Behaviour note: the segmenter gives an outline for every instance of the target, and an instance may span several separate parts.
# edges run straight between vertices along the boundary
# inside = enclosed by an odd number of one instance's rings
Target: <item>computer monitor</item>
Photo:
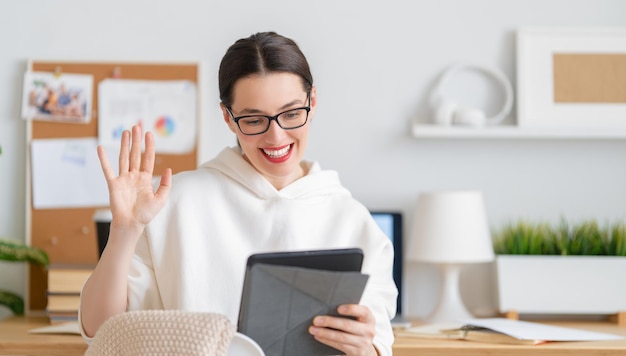
[[[391,239],[394,249],[393,277],[398,290],[397,307],[397,314],[400,315],[402,311],[402,273],[403,249],[402,251],[403,234],[402,215],[400,212],[390,211],[369,211],[374,219],[383,232]]]

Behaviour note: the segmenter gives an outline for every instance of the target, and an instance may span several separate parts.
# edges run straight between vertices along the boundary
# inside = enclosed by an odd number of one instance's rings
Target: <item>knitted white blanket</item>
[[[117,355],[121,356],[140,355],[226,355],[230,343],[235,332],[235,326],[222,314],[191,312],[179,310],[143,310],[123,313],[110,318],[100,327],[84,356],[106,356]]]

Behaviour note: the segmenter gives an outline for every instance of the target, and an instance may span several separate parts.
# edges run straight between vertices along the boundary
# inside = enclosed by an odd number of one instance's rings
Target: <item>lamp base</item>
[[[440,301],[431,315],[427,319],[428,323],[451,322],[461,321],[460,320],[473,318],[464,305],[460,295],[459,286],[459,279],[461,266],[458,264],[441,264],[440,268],[443,274],[443,278],[440,290]]]

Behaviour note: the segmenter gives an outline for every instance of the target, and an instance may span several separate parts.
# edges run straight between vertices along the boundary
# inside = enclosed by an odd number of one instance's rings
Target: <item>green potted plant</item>
[[[4,261],[23,262],[29,262],[44,267],[48,266],[49,260],[48,256],[45,251],[34,247],[24,245],[10,240],[0,239],[0,260]],[[24,301],[22,297],[14,293],[0,289],[0,305],[3,305],[7,307],[16,315],[24,315]]]
[[[616,314],[626,311],[626,281],[623,277],[623,272],[626,268],[626,224],[620,222],[607,224],[602,227],[595,219],[572,223],[562,220],[560,224],[553,225],[543,222],[536,223],[520,220],[493,232],[499,304],[500,313],[551,314]]]
[[[45,251],[38,248],[28,246],[9,240],[0,238],[0,261],[23,262],[29,262],[43,267],[47,267],[49,263],[49,258]],[[24,315],[24,301],[22,297],[14,293],[0,289],[0,305],[3,305],[10,309],[15,315]],[[0,144],[0,155],[2,155],[2,147]]]

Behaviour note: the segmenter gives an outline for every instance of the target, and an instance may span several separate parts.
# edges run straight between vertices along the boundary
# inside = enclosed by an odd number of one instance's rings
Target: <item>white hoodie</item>
[[[308,174],[280,190],[276,189],[243,158],[238,148],[226,148],[215,158],[196,169],[175,175],[168,203],[149,225],[137,244],[128,281],[128,310],[155,309],[177,309],[224,314],[236,325],[247,257],[254,253],[273,251],[359,247],[364,251],[363,273],[371,275],[360,303],[369,307],[377,320],[375,344],[383,355],[390,355],[394,336],[388,319],[395,314],[397,292],[392,276],[393,249],[390,241],[378,227],[364,206],[351,197],[350,192],[341,185],[336,172],[321,169],[317,163],[306,162]]]

